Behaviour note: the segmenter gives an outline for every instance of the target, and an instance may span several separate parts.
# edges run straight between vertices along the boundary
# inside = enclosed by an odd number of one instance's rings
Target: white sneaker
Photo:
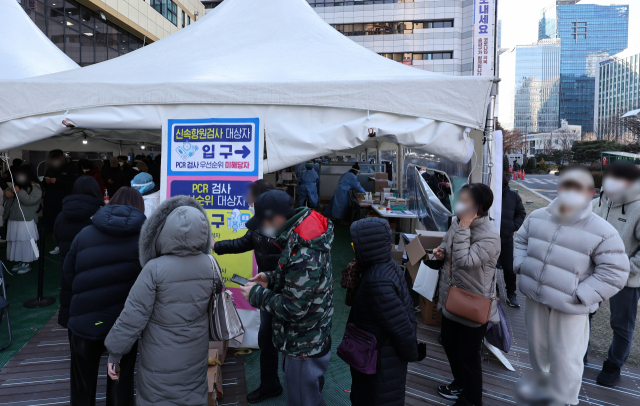
[[[50,250],[50,254],[55,255],[60,253],[60,251],[58,246],[56,246],[51,252]]]
[[[20,268],[23,267],[24,264],[22,263],[18,263],[12,267],[13,272],[14,271],[16,271]]]
[[[31,271],[31,266],[28,264],[21,264],[24,266],[22,266],[18,269],[17,274],[21,275],[24,274],[29,273],[27,272]]]

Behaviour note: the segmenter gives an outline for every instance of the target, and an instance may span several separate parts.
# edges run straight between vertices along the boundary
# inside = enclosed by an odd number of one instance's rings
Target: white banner
[[[495,0],[474,0],[474,36],[473,49],[474,65],[473,76],[494,76],[494,44],[495,22]]]

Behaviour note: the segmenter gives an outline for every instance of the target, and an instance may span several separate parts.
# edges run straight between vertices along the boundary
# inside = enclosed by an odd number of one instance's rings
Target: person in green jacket
[[[5,198],[8,199],[4,209],[10,211],[4,215],[8,216],[7,233],[7,259],[18,263],[12,268],[19,274],[25,274],[31,270],[30,263],[37,259],[32,247],[30,239],[37,241],[39,237],[36,223],[38,218],[37,212],[42,200],[42,190],[31,166],[27,164],[20,167],[13,174],[13,180],[4,191]]]
[[[253,306],[272,315],[273,343],[283,355],[283,373],[287,406],[302,405],[326,405],[321,394],[324,383],[324,377],[331,355],[331,337],[332,317],[334,309],[331,256],[330,252],[334,236],[332,223],[322,215],[306,207],[295,209],[293,199],[282,191],[272,190],[262,194],[255,204],[255,216],[245,224],[249,230],[259,230],[263,235],[275,237],[275,244],[282,249],[278,268],[270,272],[261,272],[241,289],[244,297]]]

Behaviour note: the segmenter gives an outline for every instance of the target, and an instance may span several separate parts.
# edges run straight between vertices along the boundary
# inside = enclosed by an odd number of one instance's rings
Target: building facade
[[[518,129],[524,134],[553,131],[558,128],[560,124],[559,110],[560,86],[560,39],[545,39],[529,45],[520,45],[508,50],[501,50],[499,60],[501,80],[500,85],[500,97],[501,101],[499,118],[503,127],[510,129]]]
[[[640,109],[640,48],[626,50],[599,62],[596,86],[594,116],[594,129],[599,139],[611,139],[624,143],[632,141],[635,136],[625,127],[624,122],[620,117],[631,110]]]
[[[533,156],[536,154],[549,154],[555,150],[570,150],[574,142],[582,140],[582,128],[577,125],[571,125],[565,120],[561,120],[560,127],[550,131],[531,134],[526,135],[525,153],[528,156]]]
[[[18,0],[28,15],[48,38],[80,66],[86,66],[123,55],[162,38],[187,26],[204,14],[204,6],[197,0],[111,0]]]
[[[602,59],[626,49],[628,41],[628,27],[629,5],[609,5],[583,4],[578,0],[559,0],[542,10],[538,32],[538,40],[559,38],[561,50],[559,116],[573,124],[580,125],[585,132],[593,132],[596,77],[598,70],[598,62]]]

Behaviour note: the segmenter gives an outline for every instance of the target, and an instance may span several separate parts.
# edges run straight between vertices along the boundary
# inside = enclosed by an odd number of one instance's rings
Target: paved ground
[[[546,198],[552,200],[556,198],[557,194],[556,190],[558,177],[554,175],[526,175],[524,180],[512,181],[515,183],[520,183],[532,190],[542,195]]]

